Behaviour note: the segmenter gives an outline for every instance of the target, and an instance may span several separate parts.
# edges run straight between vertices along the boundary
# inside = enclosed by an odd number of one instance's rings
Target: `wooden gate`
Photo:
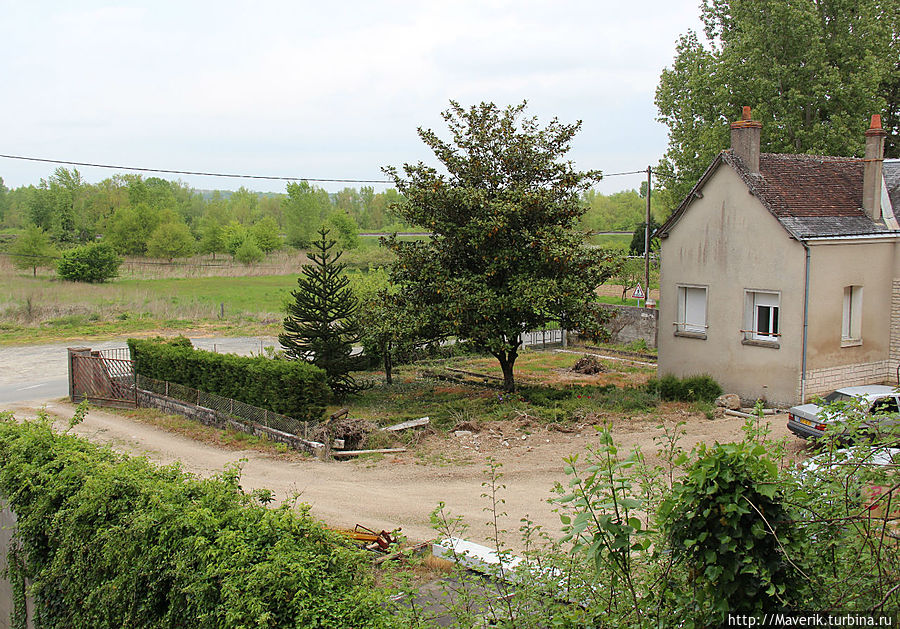
[[[89,348],[69,348],[69,385],[70,399],[75,403],[85,400],[100,405],[136,408],[136,392],[134,367],[127,348],[99,351],[93,351]]]

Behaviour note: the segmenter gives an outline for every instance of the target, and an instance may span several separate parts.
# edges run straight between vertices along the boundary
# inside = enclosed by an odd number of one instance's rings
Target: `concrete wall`
[[[661,285],[659,325],[659,373],[683,376],[706,372],[721,383],[724,389],[748,399],[762,398],[776,404],[792,404],[796,402],[801,362],[805,252],[802,246],[794,240],[748,190],[730,166],[722,164],[710,178],[702,191],[661,242]],[[780,338],[776,346],[749,345],[745,340],[745,294],[747,290],[780,291]],[[680,283],[707,287],[707,332],[699,338],[676,335],[674,324],[677,320],[677,287]]]
[[[253,422],[239,422],[226,414],[145,390],[137,389],[137,406],[155,408],[171,414],[178,414],[197,421],[202,424],[221,429],[230,428],[269,439],[289,446],[295,449],[323,456],[325,452],[324,445]]]
[[[610,341],[614,343],[628,344],[640,340],[644,340],[648,347],[657,347],[657,343],[659,323],[659,311],[654,308],[645,308],[633,306],[601,305],[602,309],[613,312],[614,316],[606,326],[610,333]]]

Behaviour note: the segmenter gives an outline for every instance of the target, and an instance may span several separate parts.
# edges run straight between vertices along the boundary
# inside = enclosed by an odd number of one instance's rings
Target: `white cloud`
[[[583,133],[573,148],[573,157],[585,168],[617,169],[621,166],[654,164],[665,148],[665,130],[654,122],[653,94],[660,70],[673,56],[676,36],[697,24],[695,0],[655,1],[638,7],[618,2],[461,1],[452,3],[377,2],[149,3],[0,3],[5,19],[0,26],[0,76],[6,96],[0,103],[0,152],[165,167],[237,170],[260,173],[273,168],[307,176],[378,177],[380,166],[428,158],[415,133],[416,126],[441,128],[440,112],[452,97],[466,104],[487,100],[507,104],[529,99],[531,112],[544,119],[557,115],[563,120],[584,119]],[[0,174],[10,186],[33,182],[53,169],[0,160]]]

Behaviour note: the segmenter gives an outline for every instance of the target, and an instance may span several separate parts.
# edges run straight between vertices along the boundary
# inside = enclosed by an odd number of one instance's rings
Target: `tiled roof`
[[[658,232],[668,231],[687,208],[695,194],[705,183],[720,162],[724,162],[732,166],[750,190],[793,236],[802,239],[829,236],[843,236],[877,234],[892,231],[882,222],[874,222],[862,209],[863,161],[859,159],[822,156],[760,153],[760,174],[750,174],[741,160],[730,151],[722,151],[686,199]],[[900,161],[886,160],[884,164],[884,176],[895,215],[900,216]]]

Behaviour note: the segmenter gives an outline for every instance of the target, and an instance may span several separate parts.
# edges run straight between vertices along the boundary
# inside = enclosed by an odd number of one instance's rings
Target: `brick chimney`
[[[884,145],[886,132],[882,127],[880,114],[876,114],[871,117],[870,127],[865,133],[865,156],[863,182],[863,191],[862,208],[873,221],[879,222],[883,220],[882,215],[881,199]]]
[[[740,159],[751,174],[759,174],[760,138],[762,123],[751,119],[751,109],[748,105],[742,108],[742,119],[731,124],[731,146],[734,155]]]

